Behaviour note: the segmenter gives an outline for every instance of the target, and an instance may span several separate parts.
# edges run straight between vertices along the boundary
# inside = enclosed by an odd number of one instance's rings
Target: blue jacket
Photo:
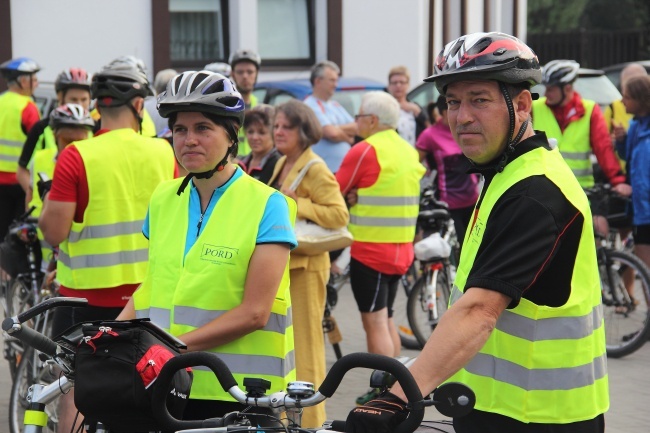
[[[636,118],[631,121],[625,144],[625,152],[628,169],[628,173],[633,192],[632,193],[632,199],[634,215],[634,225],[646,225],[650,224],[650,116],[640,118]]]

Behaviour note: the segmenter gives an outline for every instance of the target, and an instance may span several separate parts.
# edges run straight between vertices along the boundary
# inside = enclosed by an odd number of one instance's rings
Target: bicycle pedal
[[[341,333],[334,317],[332,315],[328,318],[330,322],[330,330],[327,334],[330,344],[336,344],[340,343],[343,339]]]

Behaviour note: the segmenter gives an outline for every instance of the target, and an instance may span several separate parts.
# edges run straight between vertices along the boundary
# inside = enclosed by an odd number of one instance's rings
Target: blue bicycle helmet
[[[34,60],[26,57],[21,57],[6,61],[0,65],[0,72],[5,79],[9,81],[15,80],[22,75],[30,75],[39,72],[41,68]]]

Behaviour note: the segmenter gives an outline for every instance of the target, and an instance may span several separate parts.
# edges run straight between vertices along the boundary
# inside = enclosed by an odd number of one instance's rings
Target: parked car
[[[260,102],[272,105],[277,105],[290,99],[294,98],[302,100],[312,93],[312,87],[309,79],[292,79],[294,80],[270,81],[257,83],[253,92]],[[358,113],[362,97],[366,92],[376,90],[385,90],[385,84],[374,80],[359,78],[345,78],[343,77],[339,79],[338,86],[332,99],[340,103],[352,116]]]
[[[54,83],[48,82],[40,82],[34,92],[33,98],[42,115],[44,116],[49,115],[52,109],[56,108],[57,100]]]
[[[583,98],[593,100],[599,104],[603,110],[614,101],[622,98],[620,93],[611,81],[609,81],[602,70],[597,70],[581,68],[579,72],[579,76],[574,85],[574,87]],[[424,107],[430,102],[435,102],[439,94],[433,83],[422,83],[408,93],[408,99]],[[546,89],[542,84],[532,87],[531,91],[540,95],[540,97],[544,95]]]
[[[605,72],[605,74],[620,91],[620,74],[621,70],[631,63],[638,63],[645,67],[650,75],[650,60],[642,60],[644,61],[630,62],[622,63],[608,66],[601,69]]]

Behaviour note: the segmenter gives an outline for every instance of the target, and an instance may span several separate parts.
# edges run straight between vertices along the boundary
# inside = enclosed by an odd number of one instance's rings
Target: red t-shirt
[[[73,203],[77,203],[75,211],[74,222],[83,222],[83,217],[89,201],[89,193],[87,177],[83,160],[77,148],[72,144],[64,149],[59,155],[56,163],[51,191],[48,196],[48,200]],[[60,292],[63,296],[84,297],[88,299],[90,305],[104,307],[124,307],[139,284],[126,284],[116,287],[78,290],[64,286],[60,286]],[[102,135],[110,130],[100,129],[94,136]],[[178,170],[176,166],[174,175],[178,177]]]
[[[21,115],[21,127],[26,136],[31,129],[40,119],[40,113],[35,103],[30,101],[25,107]],[[10,185],[17,184],[16,172],[8,172],[0,171],[0,185]]]
[[[414,260],[413,242],[403,243],[375,243],[354,241],[351,247],[351,257],[369,267],[384,274],[393,275],[404,275]],[[368,142],[363,141],[356,144],[349,150],[336,174],[337,181],[344,196],[351,190],[355,188],[366,188],[375,184],[379,176],[381,170],[375,150]]]

